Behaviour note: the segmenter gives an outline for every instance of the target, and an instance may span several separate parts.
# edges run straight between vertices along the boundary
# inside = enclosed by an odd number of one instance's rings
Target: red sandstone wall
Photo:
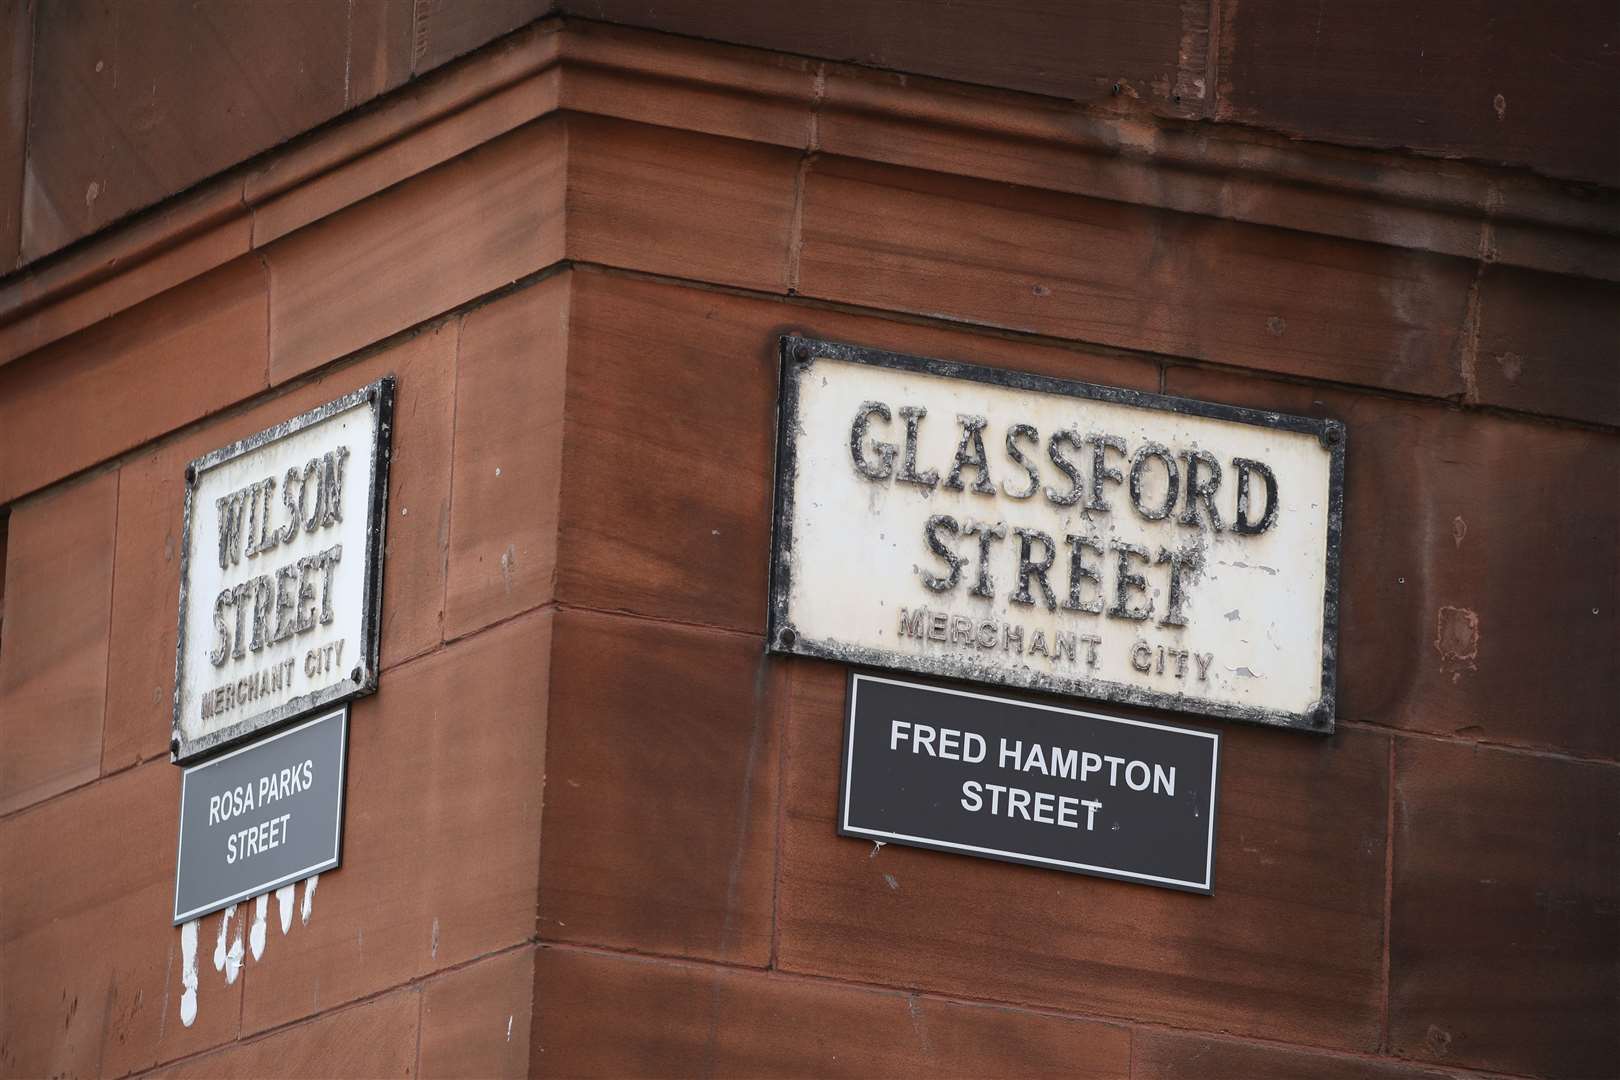
[[[1612,220],[1554,186],[1489,171],[1201,132],[1182,143],[1153,129],[1023,98],[586,26],[520,37],[498,59],[518,74],[485,94],[477,61],[236,179],[238,199],[174,247],[29,295],[29,278],[0,284],[0,503],[9,506],[0,671],[0,1074],[167,1074],[1059,1074],[1103,1077],[1605,1075],[1620,1058],[1620,843],[1619,635],[1620,277]],[[1350,430],[1339,730],[1326,740],[1229,724],[1212,899],[836,837],[833,826],[843,670],[763,656],[777,335],[789,329],[881,347],[1345,420]],[[168,924],[179,774],[166,757],[184,462],[389,371],[398,377],[379,693],[354,710],[345,857],[283,934],[272,899],[267,946],[231,981],[211,963],[222,917],[201,920],[196,1023],[181,1022],[182,934]]]
[[[1344,145],[1409,148],[1424,154],[1526,167],[1546,175],[1613,187],[1620,183],[1620,11],[1605,0],[1571,0],[1550,12],[1512,0],[1298,5],[1287,0],[1096,0],[1014,4],[1001,0],[798,0],[792,3],[703,0],[370,0],[294,5],[138,0],[2,0],[0,24],[0,271],[27,264],[377,97],[519,26],[556,12],[837,61],[1036,93],[1122,115],[1224,122]]]

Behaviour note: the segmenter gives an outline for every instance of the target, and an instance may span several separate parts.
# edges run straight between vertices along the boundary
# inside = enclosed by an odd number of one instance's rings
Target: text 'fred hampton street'
[[[1003,769],[1113,789],[1123,783],[1129,790],[1174,798],[1177,767],[1054,745],[1004,738],[997,739],[996,764]],[[962,782],[960,805],[970,813],[985,812],[1040,824],[1093,831],[1097,814],[1104,806],[1100,799],[1054,794],[1048,791],[970,779]],[[968,764],[984,764],[990,751],[988,740],[977,732],[897,720],[890,721],[888,749]],[[1084,807],[1083,825],[1079,815]]]

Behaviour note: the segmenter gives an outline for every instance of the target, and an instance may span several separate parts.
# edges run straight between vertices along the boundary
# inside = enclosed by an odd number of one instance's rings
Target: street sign
[[[343,706],[183,770],[175,895],[174,922],[178,924],[339,865],[344,804],[348,706]]]
[[[849,684],[838,830],[842,835],[964,854],[1208,894],[1212,892],[1216,796],[1220,737],[1214,732],[1086,712],[931,685],[854,673]]]
[[[1321,732],[1333,729],[1344,435],[1341,424],[787,336],[783,349],[768,647],[775,651]]]
[[[171,756],[183,763],[326,705],[375,690],[378,670],[378,636],[393,380],[386,378],[252,437],[211,452],[188,465]]]

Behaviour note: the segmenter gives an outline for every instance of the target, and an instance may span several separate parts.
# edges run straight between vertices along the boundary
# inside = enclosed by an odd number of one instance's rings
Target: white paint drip
[[[237,909],[234,904],[224,910],[221,921],[215,950],[213,956],[213,963],[216,971],[223,971],[226,963],[229,924]]]
[[[180,1004],[180,1017],[184,1026],[189,1027],[195,1022],[197,1011],[198,972],[197,949],[199,920],[191,920],[182,925],[181,934],[183,967],[182,976],[183,991]]]
[[[513,1014],[509,1014],[506,1035],[506,1041],[510,1043],[512,1034],[514,1017]]]
[[[431,949],[430,947],[431,958],[436,960],[439,945],[440,935],[440,924],[439,920],[436,916],[432,921],[431,936]]]
[[[250,947],[253,958],[256,962],[261,959],[265,948],[267,932],[268,894],[262,894],[255,899],[255,917],[250,933]]]
[[[251,929],[247,925],[246,915],[236,921],[234,937],[231,932],[233,918],[237,915],[239,905],[233,904],[222,911],[213,958],[215,970],[224,973],[226,985],[233,985],[241,973],[246,953],[250,950],[254,961],[261,961],[267,945],[269,918],[269,893],[254,898],[255,910]],[[181,926],[182,964],[182,988],[180,1011],[182,1023],[189,1028],[195,1021],[198,1008],[198,945],[201,920],[193,920]],[[297,886],[295,882],[276,890],[282,934],[290,932]],[[302,924],[307,926],[312,910],[312,896],[318,880],[318,874],[306,879],[301,914]],[[435,949],[437,944],[437,924],[435,924]]]
[[[302,924],[307,925],[312,913],[312,899],[319,880],[319,873],[306,879],[300,915]]]
[[[285,935],[289,932],[291,926],[296,892],[296,884],[290,884],[279,888],[276,892],[279,908],[281,932]]]
[[[226,955],[225,970],[227,985],[232,985],[239,975],[244,955],[244,919],[237,920],[235,937]]]

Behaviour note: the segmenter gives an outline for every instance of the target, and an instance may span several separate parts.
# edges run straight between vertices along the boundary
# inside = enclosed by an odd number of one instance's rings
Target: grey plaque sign
[[[852,674],[849,687],[838,828],[841,834],[1207,894],[1212,893],[1215,807],[1220,739],[1218,733],[1118,717],[861,674]]]
[[[348,708],[343,706],[203,763],[183,769],[174,917],[177,924],[339,865],[344,797]]]

